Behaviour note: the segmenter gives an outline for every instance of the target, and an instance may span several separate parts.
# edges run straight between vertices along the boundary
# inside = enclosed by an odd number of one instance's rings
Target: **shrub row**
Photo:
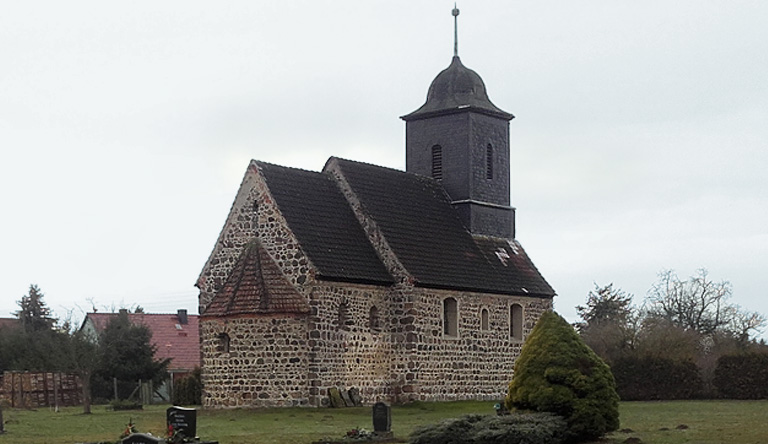
[[[732,399],[768,399],[768,353],[745,353],[743,354],[721,356],[718,360],[714,376],[713,383],[721,397]]]
[[[616,382],[618,394],[622,400],[659,400],[692,399],[700,397],[703,389],[703,382],[697,366],[691,361],[678,361],[670,359],[657,357],[628,357],[617,360],[611,368]]]
[[[410,444],[558,444],[564,442],[567,426],[564,419],[551,413],[528,413],[497,416],[469,415],[454,419],[446,420],[438,424],[417,428],[411,435]]]
[[[705,385],[699,368],[691,360],[678,360],[656,357],[627,357],[617,360],[612,367],[619,395],[622,400],[661,400],[692,399],[714,396],[729,399],[768,399],[768,353],[752,352],[721,356],[717,361],[712,382],[716,393],[705,393]]]

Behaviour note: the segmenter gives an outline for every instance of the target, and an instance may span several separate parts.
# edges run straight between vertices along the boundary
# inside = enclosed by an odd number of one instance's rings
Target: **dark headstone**
[[[122,439],[121,444],[164,444],[166,443],[165,439],[146,434],[140,433],[134,433]]]
[[[340,390],[340,394],[344,403],[346,407],[351,407],[355,406],[347,390]]]
[[[356,388],[350,388],[348,392],[349,396],[353,402],[353,406],[357,407],[362,406],[362,398],[358,389]]]
[[[328,389],[328,392],[330,400],[331,406],[335,408],[345,407],[345,404],[338,389],[334,387]]]
[[[378,402],[373,405],[372,412],[372,416],[374,432],[391,432],[391,408],[386,404],[382,402]]]
[[[0,405],[0,434],[4,433],[4,424],[2,410],[2,405]]]
[[[170,431],[172,429],[174,433],[183,434],[184,437],[191,438],[196,438],[196,410],[192,408],[187,408],[174,406],[167,409],[167,425]]]

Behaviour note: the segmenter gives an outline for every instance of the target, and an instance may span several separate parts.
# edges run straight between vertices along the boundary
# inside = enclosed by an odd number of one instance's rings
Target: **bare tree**
[[[707,270],[702,268],[697,273],[686,280],[680,280],[673,270],[665,270],[659,273],[659,281],[648,291],[646,316],[661,318],[678,327],[708,335],[723,331],[736,335],[747,335],[760,329],[767,322],[761,314],[743,312],[739,307],[728,302],[732,294],[732,286],[727,280],[716,282],[709,278]]]

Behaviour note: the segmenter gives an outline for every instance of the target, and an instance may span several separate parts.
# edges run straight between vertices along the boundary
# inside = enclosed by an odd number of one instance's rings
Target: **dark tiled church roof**
[[[256,239],[246,246],[236,263],[223,287],[216,295],[202,315],[206,317],[211,316],[227,316],[245,314],[296,313],[307,313],[309,308],[304,298],[285,278],[277,265],[260,246]]]
[[[325,279],[378,284],[389,284],[394,281],[381,262],[344,197],[333,179],[327,174],[280,166],[262,162],[255,162],[263,173],[270,191],[288,224],[300,243],[303,250],[318,270],[320,277]]]
[[[420,286],[498,293],[551,297],[554,293],[516,241],[511,244],[505,239],[481,238],[478,243],[459,220],[444,190],[438,181],[423,176],[368,164],[333,158],[328,165],[335,163],[361,203],[365,212],[374,220],[397,257]],[[504,263],[495,254],[500,249],[505,249],[501,256],[510,256]]]

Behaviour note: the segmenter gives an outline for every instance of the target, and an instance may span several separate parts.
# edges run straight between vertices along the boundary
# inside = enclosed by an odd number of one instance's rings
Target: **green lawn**
[[[732,443],[752,444],[768,442],[768,401],[678,401],[674,402],[624,402],[620,404],[622,428],[632,432],[616,432],[600,443],[621,443],[629,437],[640,438],[644,443],[665,444],[695,443],[699,444]],[[292,409],[231,410],[215,410],[198,411],[198,435],[205,439],[217,440],[222,444],[262,443],[267,444],[306,443],[326,437],[340,438],[347,430],[356,427],[371,428],[370,408],[324,409]],[[165,406],[151,406],[142,411],[108,411],[105,406],[95,406],[91,415],[83,415],[80,408],[65,408],[59,414],[47,409],[30,411],[3,409],[6,433],[0,436],[0,444],[69,444],[107,440],[116,440],[131,418],[140,431],[159,435],[165,431]],[[392,425],[395,436],[405,439],[415,426],[437,422],[442,419],[469,413],[493,413],[492,402],[452,402],[448,403],[417,403],[392,409]]]

